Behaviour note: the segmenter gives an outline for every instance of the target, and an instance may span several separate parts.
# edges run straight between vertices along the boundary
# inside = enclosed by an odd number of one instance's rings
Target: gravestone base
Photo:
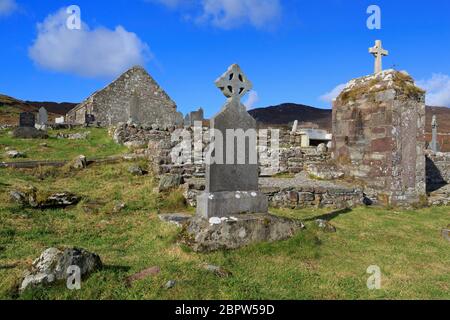
[[[203,193],[197,197],[197,215],[203,218],[221,217],[228,217],[245,213],[268,213],[268,200],[266,195],[258,191],[252,191],[244,192],[238,191],[234,192],[226,191],[225,192]]]
[[[198,216],[192,218],[185,227],[181,235],[181,241],[197,252],[210,252],[220,250],[226,250],[237,249],[252,244],[264,242],[272,242],[286,240],[292,237],[299,231],[305,228],[304,224],[297,220],[280,217],[268,214],[242,214],[235,217],[222,218],[220,223],[215,224],[211,224],[208,219]]]
[[[19,127],[12,131],[12,134],[13,138],[24,139],[46,139],[49,137],[47,133],[47,132],[39,130],[33,127]]]

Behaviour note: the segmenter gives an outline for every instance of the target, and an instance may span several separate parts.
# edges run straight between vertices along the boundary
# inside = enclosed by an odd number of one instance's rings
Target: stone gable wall
[[[78,106],[69,112],[66,119],[73,124],[84,124],[85,119],[84,114],[94,114],[96,122],[103,126],[116,125],[121,122],[127,122],[131,119],[133,122],[148,126],[155,125],[165,128],[172,126],[180,127],[183,123],[183,116],[176,109],[176,105],[164,91],[151,77],[143,68],[135,67],[125,73],[115,81],[102,90],[95,93]]]

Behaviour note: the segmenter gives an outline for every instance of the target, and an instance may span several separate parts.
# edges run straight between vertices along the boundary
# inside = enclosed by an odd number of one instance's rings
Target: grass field
[[[450,243],[440,235],[440,230],[450,224],[450,207],[429,208],[416,211],[400,211],[362,207],[329,216],[338,233],[324,233],[314,227],[314,219],[331,212],[325,209],[307,210],[272,210],[273,214],[299,219],[305,222],[307,229],[298,233],[294,238],[283,242],[257,244],[239,250],[206,254],[195,253],[177,243],[179,228],[161,222],[157,215],[164,212],[194,211],[185,207],[181,190],[159,195],[155,190],[156,182],[152,176],[136,177],[127,172],[130,163],[125,162],[112,165],[93,165],[82,171],[70,171],[52,168],[29,170],[0,169],[0,299],[450,299]],[[82,282],[82,290],[70,291],[62,284],[55,287],[30,290],[19,297],[14,289],[31,263],[45,249],[52,246],[78,246],[99,254],[105,267]],[[47,140],[49,150],[41,150],[40,141],[13,140],[5,135],[0,136],[0,144],[30,153],[30,159],[69,159],[82,153],[88,156],[104,156],[123,153],[123,147],[114,145],[104,130],[90,129],[92,136],[86,141]],[[44,191],[69,191],[83,196],[82,202],[76,206],[62,210],[42,210],[24,209],[9,200],[9,190],[32,185]],[[368,290],[366,284],[369,275],[366,271],[370,265],[378,265],[382,272],[382,289],[373,291]],[[125,282],[126,277],[153,266],[158,266],[162,269],[158,275],[139,281],[128,287]],[[205,263],[221,266],[232,272],[232,277],[220,278],[200,267]],[[171,290],[162,288],[168,280],[177,280],[177,285]],[[127,205],[120,213],[114,213],[113,207],[121,201]]]
[[[94,166],[79,172],[60,172],[52,170],[47,176],[41,172],[0,169],[0,299],[275,299],[450,299],[450,244],[440,236],[441,229],[450,223],[450,211],[447,206],[410,211],[358,208],[336,216],[331,221],[337,228],[337,234],[324,233],[313,227],[313,219],[331,211],[327,210],[271,210],[276,214],[300,219],[306,222],[307,228],[289,240],[272,244],[264,243],[233,251],[199,254],[177,244],[178,228],[161,222],[156,215],[161,212],[178,212],[186,210],[180,190],[160,197],[154,190],[156,184],[151,176],[135,177],[127,172],[128,162],[114,165]],[[18,297],[13,289],[28,266],[43,250],[52,246],[78,246],[99,254],[105,265],[104,269],[95,273],[83,281],[81,291],[69,291],[63,284],[55,287],[30,290]],[[84,195],[84,200],[78,206],[61,210],[38,210],[24,209],[9,201],[8,191],[16,187],[30,184],[49,191],[65,190]],[[378,265],[382,271],[382,289],[373,291],[367,289],[366,283],[369,276],[366,271],[370,265]],[[125,277],[153,266],[159,266],[162,273],[134,283],[130,288],[126,286]],[[222,266],[234,273],[230,278],[219,278],[200,267],[205,263]],[[117,201],[126,203],[125,210],[114,214],[112,209]],[[85,206],[92,202],[101,204],[94,212],[84,211]],[[162,288],[168,280],[177,280],[177,285],[171,290]]]
[[[107,129],[97,128],[90,128],[86,129],[58,130],[49,130],[50,138],[45,140],[21,139],[17,139],[13,138],[8,134],[8,130],[0,130],[0,161],[46,160],[71,160],[77,156],[84,155],[89,158],[107,157],[113,155],[118,155],[126,152],[126,148],[115,143],[108,135]],[[87,139],[73,140],[61,139],[55,138],[58,133],[65,134],[83,132],[91,132]],[[27,157],[24,159],[10,159],[6,157],[4,149],[7,147],[25,153]]]

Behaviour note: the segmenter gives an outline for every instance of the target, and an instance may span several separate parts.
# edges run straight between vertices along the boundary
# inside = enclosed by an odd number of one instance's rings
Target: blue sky
[[[80,102],[94,91],[103,87],[132,65],[141,63],[177,103],[180,111],[187,112],[203,106],[208,117],[220,109],[225,99],[212,83],[233,63],[239,63],[254,85],[250,106],[261,107],[288,102],[300,103],[325,108],[330,108],[330,92],[339,85],[373,72],[373,58],[367,50],[379,38],[391,55],[384,59],[384,68],[395,67],[409,72],[429,92],[428,103],[450,106],[450,18],[450,0],[413,1],[409,0],[318,0],[314,1],[298,0],[77,0],[71,2],[55,0],[0,0],[0,36],[2,47],[0,54],[0,93],[27,100],[65,101]],[[81,10],[82,30],[68,30],[64,23],[69,16],[64,10],[71,5],[78,5]],[[369,30],[366,25],[368,5],[377,4],[381,8],[382,30]]]

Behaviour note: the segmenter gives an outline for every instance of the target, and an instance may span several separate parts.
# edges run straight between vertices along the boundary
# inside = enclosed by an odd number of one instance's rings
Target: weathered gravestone
[[[48,121],[48,113],[46,109],[42,107],[39,110],[38,115],[38,119],[37,123],[42,126],[47,125]]]
[[[19,126],[24,128],[26,127],[30,128],[34,128],[34,127],[36,123],[35,116],[33,113],[29,112],[22,112],[24,113],[20,113],[19,120]]]
[[[191,112],[185,116],[184,125],[190,127],[190,126],[194,126],[196,122],[203,122],[204,118],[204,112],[203,108],[200,108],[196,111]]]
[[[432,151],[435,153],[439,152],[439,147],[437,139],[438,139],[438,125],[437,120],[435,115],[433,115],[432,122],[432,141],[430,146]]]
[[[30,112],[25,112],[20,114],[19,119],[19,127],[12,132],[12,136],[15,138],[29,139],[42,138],[44,139],[49,137],[45,131],[38,130],[35,128],[36,122],[35,115]]]
[[[296,134],[298,130],[298,120],[295,120],[293,125],[291,133],[294,134]]]
[[[216,81],[216,85],[229,100],[218,114],[211,119],[211,126],[213,130],[214,150],[207,162],[206,171],[206,191],[198,197],[197,214],[204,217],[221,217],[244,213],[268,213],[268,201],[265,195],[258,191],[258,178],[259,170],[257,152],[257,140],[256,121],[248,112],[240,100],[252,88],[252,84],[245,76],[238,65],[234,64]]]
[[[250,116],[240,101],[243,95],[252,88],[252,84],[242,72],[239,66],[235,64],[230,67],[227,72],[217,80],[216,84],[228,99],[224,107],[211,121],[212,136],[213,146],[210,146],[210,155],[206,157],[206,190],[197,198],[197,215],[188,221],[182,234],[181,240],[196,251],[203,252],[225,249],[236,249],[254,243],[284,240],[292,236],[305,226],[299,221],[275,216],[268,214],[268,198],[258,190],[258,167],[256,121]]]

